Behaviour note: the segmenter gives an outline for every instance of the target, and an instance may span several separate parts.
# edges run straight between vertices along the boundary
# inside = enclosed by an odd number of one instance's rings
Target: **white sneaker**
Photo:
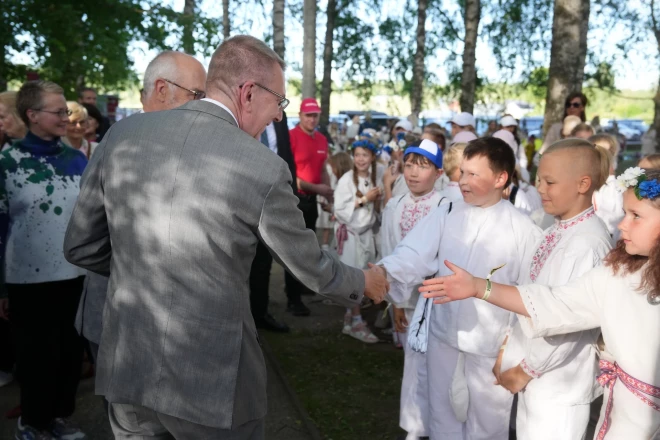
[[[379,339],[371,331],[368,326],[363,321],[358,324],[352,326],[350,330],[349,335],[365,343],[373,344],[379,342]]]
[[[345,313],[344,318],[342,333],[346,335],[350,335],[351,331],[352,321],[352,313],[349,311]]]

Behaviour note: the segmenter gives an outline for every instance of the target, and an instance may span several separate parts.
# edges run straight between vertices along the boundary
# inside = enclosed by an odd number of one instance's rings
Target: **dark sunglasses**
[[[568,102],[570,103],[566,103],[566,108],[581,108],[583,106],[582,103],[572,102],[574,103]]]

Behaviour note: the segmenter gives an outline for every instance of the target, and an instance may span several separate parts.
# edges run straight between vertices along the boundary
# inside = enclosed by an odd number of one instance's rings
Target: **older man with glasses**
[[[180,106],[191,100],[200,100],[206,96],[205,90],[206,72],[202,64],[195,58],[184,53],[172,51],[166,51],[161,53],[152,60],[146,69],[143,82],[143,111],[147,112],[167,110]]]
[[[115,124],[101,143],[85,173],[78,202],[67,231],[64,250],[69,262],[110,277],[98,361],[96,390],[110,401],[110,423],[117,439],[263,439],[266,408],[266,369],[250,309],[248,280],[251,266],[259,240],[300,282],[346,306],[358,304],[364,293],[378,302],[383,299],[389,284],[376,270],[363,271],[343,265],[329,253],[321,251],[314,233],[306,228],[291,186],[291,174],[286,164],[257,140],[268,124],[281,119],[285,93],[284,62],[264,42],[249,36],[236,36],[224,41],[211,58],[206,89],[207,97],[168,111],[138,114]]]

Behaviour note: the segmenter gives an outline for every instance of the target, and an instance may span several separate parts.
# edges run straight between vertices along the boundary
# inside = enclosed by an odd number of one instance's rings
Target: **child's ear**
[[[437,175],[436,173],[435,180],[436,180],[441,177],[443,173],[443,169],[442,168],[438,168],[437,171]]]
[[[508,173],[505,171],[501,171],[503,172],[500,172],[496,180],[495,184],[495,188],[499,189],[504,188],[507,184],[509,177]]]
[[[578,183],[578,193],[582,194],[586,194],[592,187],[592,180],[590,176],[586,175],[585,175],[580,178],[580,179]]]

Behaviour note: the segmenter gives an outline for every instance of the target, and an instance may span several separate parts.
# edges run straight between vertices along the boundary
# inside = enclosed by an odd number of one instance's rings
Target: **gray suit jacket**
[[[66,260],[91,271],[110,277],[105,305],[96,384],[96,393],[105,395],[109,401],[138,404],[198,424],[227,429],[266,415],[266,372],[255,326],[250,312],[248,279],[258,240],[264,242],[275,258],[305,285],[348,306],[359,303],[364,289],[364,277],[360,270],[343,265],[331,255],[320,250],[314,232],[306,229],[296,196],[292,193],[291,175],[285,162],[237,127],[232,116],[212,102],[193,101],[173,110],[132,116],[114,125],[100,144],[83,176],[80,195],[68,226],[64,247]]]

